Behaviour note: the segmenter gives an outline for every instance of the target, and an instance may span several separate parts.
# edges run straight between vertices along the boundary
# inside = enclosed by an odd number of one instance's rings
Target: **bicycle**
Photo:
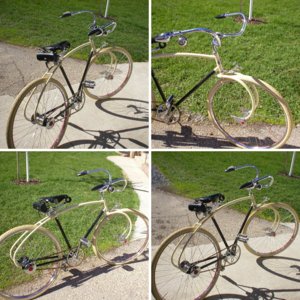
[[[94,40],[97,37],[107,36],[115,30],[117,23],[111,20],[106,24],[99,26],[96,23],[96,16],[92,11],[86,10],[70,12],[62,13],[61,19],[84,13],[92,14],[93,21],[89,28],[88,36],[89,41],[67,52],[70,47],[70,43],[65,41],[52,45],[46,46],[41,48],[41,52],[37,53],[37,60],[45,62],[47,69],[46,73],[40,78],[32,81],[23,88],[17,96],[10,112],[7,125],[6,136],[7,144],[9,148],[54,148],[58,146],[64,135],[68,122],[70,116],[83,108],[86,95],[96,100],[109,98],[118,93],[127,84],[132,72],[132,59],[129,53],[125,49],[118,47],[110,47],[105,42],[97,49]],[[74,90],[63,67],[64,60],[84,48],[89,48],[90,52],[77,91]],[[64,86],[58,80],[52,77],[59,68],[71,94],[69,97]],[[107,20],[107,17],[100,16],[102,18]]]
[[[223,68],[222,61],[218,51],[223,38],[240,36],[245,32],[247,21],[243,13],[227,13],[214,17],[220,19],[231,17],[239,17],[242,22],[241,31],[233,33],[221,33],[205,28],[196,28],[163,33],[152,38],[152,44],[158,45],[152,52],[165,48],[172,38],[177,37],[179,46],[186,46],[188,41],[185,35],[190,33],[199,32],[209,34],[212,38],[212,54],[188,53],[183,52],[173,53],[164,53],[152,55],[152,59],[185,57],[200,58],[215,61],[216,67],[201,79],[197,80],[197,84],[177,100],[173,94],[167,97],[153,69],[152,70],[152,78],[158,95],[161,99],[162,104],[158,104],[157,108],[153,108],[153,119],[169,125],[182,121],[180,107],[183,102],[195,92],[210,78],[214,75],[219,79],[209,92],[207,101],[208,111],[208,116],[216,128],[231,143],[242,148],[278,148],[283,146],[290,136],[293,126],[292,115],[287,103],[278,91],[267,83],[254,77],[242,74],[233,69],[228,71]],[[218,138],[219,132],[212,132],[210,124],[205,115],[201,114],[195,117],[195,121],[191,125],[194,135],[209,138],[213,135]],[[165,68],[158,64],[158,68],[164,73]],[[191,123],[189,115],[186,124]],[[154,102],[155,104],[155,94],[153,94]],[[173,84],[169,81],[168,86]]]
[[[268,188],[273,184],[274,179],[270,175],[259,177],[259,170],[254,165],[231,166],[224,172],[230,172],[246,168],[255,168],[257,177],[241,185],[240,189],[248,189],[248,195],[222,204],[225,198],[223,194],[219,193],[204,197],[197,198],[194,202],[188,206],[189,210],[195,212],[198,220],[195,225],[177,230],[166,238],[161,244],[153,257],[152,266],[152,293],[156,299],[204,299],[214,286],[221,270],[235,263],[239,260],[241,253],[239,242],[243,243],[248,251],[255,255],[264,257],[276,255],[286,249],[294,240],[297,234],[299,226],[299,220],[298,215],[292,207],[285,203],[273,203],[266,197],[261,203],[257,204],[253,191]],[[249,209],[243,220],[239,230],[232,241],[227,241],[214,215],[225,208],[249,200]],[[221,239],[221,245],[217,240],[215,235],[203,228],[208,220],[211,220]]]
[[[0,255],[1,259],[0,284],[0,296],[9,299],[32,299],[46,291],[54,282],[58,275],[60,269],[66,270],[79,265],[84,260],[85,250],[91,246],[93,251],[96,256],[111,265],[124,265],[136,260],[146,249],[148,242],[149,235],[148,220],[146,216],[134,208],[117,208],[109,209],[104,196],[104,192],[121,192],[126,188],[127,182],[124,178],[112,179],[111,174],[107,170],[99,168],[94,170],[80,172],[77,176],[81,176],[97,172],[104,172],[108,178],[104,183],[95,186],[91,190],[100,192],[101,199],[72,205],[68,205],[72,199],[66,194],[48,197],[44,197],[33,203],[33,208],[46,216],[33,225],[27,225],[19,226],[9,230],[0,236]],[[88,228],[85,234],[77,240],[77,244],[72,244],[58,217],[75,209],[93,205],[98,206],[96,217]],[[65,249],[56,235],[43,226],[50,221],[54,221],[61,235],[61,239],[65,245]]]

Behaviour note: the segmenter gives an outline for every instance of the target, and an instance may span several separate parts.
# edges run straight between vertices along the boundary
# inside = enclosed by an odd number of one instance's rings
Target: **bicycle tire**
[[[133,261],[145,251],[148,243],[149,235],[148,220],[143,214],[136,210],[132,209],[121,209],[106,216],[99,224],[95,230],[92,242],[94,251],[98,258],[103,259],[111,265],[122,265]],[[130,223],[128,217],[131,221],[131,225]]]
[[[194,227],[188,227],[179,230],[172,234],[163,241],[154,256],[152,263],[151,275],[152,277],[152,294],[157,299],[182,299],[203,299],[211,290],[214,286],[218,278],[221,268],[221,257],[220,248],[218,243],[211,233],[201,228],[196,231]],[[199,261],[199,259],[208,261],[212,257],[217,259],[212,269],[208,270],[203,267],[203,272],[199,269],[196,275],[196,271],[189,274],[181,270],[178,264],[182,264],[189,261],[188,256],[194,260]],[[196,258],[191,257],[198,254]]]
[[[69,117],[69,111],[67,110],[62,114],[59,107],[66,109],[68,102],[67,94],[61,83],[54,79],[41,78],[33,81],[24,87],[17,97],[10,112],[8,120],[6,134],[7,144],[9,148],[20,148],[24,149],[33,148],[39,148],[44,149],[57,147],[62,139],[66,129]],[[45,112],[48,112],[48,117],[44,118]],[[52,111],[56,106],[59,110]],[[36,105],[39,100],[38,108]],[[58,119],[53,118],[57,115]],[[41,92],[42,94],[40,99]]]
[[[0,236],[0,262],[1,266],[0,271],[0,296],[9,299],[31,299],[36,297],[46,291],[53,283],[57,277],[59,272],[59,262],[55,262],[47,269],[37,266],[35,259],[42,256],[38,261],[42,263],[46,261],[47,252],[48,254],[53,256],[54,253],[59,256],[61,252],[61,247],[58,241],[52,233],[43,227],[36,228],[36,225],[24,225],[9,230]],[[19,244],[15,244],[23,233],[32,231],[36,229],[36,230],[18,249]],[[20,265],[19,267],[16,266],[12,258],[15,252],[16,254],[16,260],[19,265],[21,259],[27,259],[32,264],[30,267],[24,268]],[[14,249],[14,251],[10,251],[10,249]]]
[[[98,50],[92,58],[88,71],[86,78],[87,81],[91,81],[95,83],[95,87],[91,88],[84,87],[84,92],[90,97],[96,100],[101,99],[106,99],[111,97],[118,93],[121,89],[122,90],[127,83],[132,73],[132,68],[133,64],[131,56],[125,49],[118,47],[107,48]]]
[[[298,216],[294,209],[287,204],[283,203],[269,203],[262,206],[252,213],[245,226],[244,233],[249,239],[245,246],[248,251],[255,255],[264,257],[275,255],[283,251],[293,242],[297,235],[299,224]]]
[[[210,91],[208,96],[209,114],[214,124],[230,142],[239,147],[252,149],[261,148],[278,148],[284,145],[290,136],[293,124],[290,110],[286,102],[278,92],[270,85],[260,80],[248,76],[244,76],[240,78],[232,76],[232,77],[221,78]]]

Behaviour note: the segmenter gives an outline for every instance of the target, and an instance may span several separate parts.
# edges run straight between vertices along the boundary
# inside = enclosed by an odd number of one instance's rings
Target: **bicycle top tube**
[[[216,16],[215,18],[220,19],[229,17],[240,16],[242,19],[242,26],[240,30],[240,31],[233,33],[224,33],[216,32],[207,28],[199,27],[200,28],[195,28],[184,30],[162,33],[152,38],[152,43],[160,43],[165,44],[169,42],[171,38],[178,36],[181,36],[185,34],[197,32],[201,32],[209,34],[218,42],[215,46],[220,46],[220,42],[219,40],[226,37],[232,37],[239,36],[243,34],[246,28],[247,24],[247,20],[244,14],[239,12],[235,13],[227,13]]]

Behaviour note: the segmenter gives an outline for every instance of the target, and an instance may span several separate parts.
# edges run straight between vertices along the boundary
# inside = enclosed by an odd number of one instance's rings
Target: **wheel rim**
[[[41,149],[53,148],[57,146],[62,138],[66,128],[68,119],[68,112],[66,111],[61,114],[62,111],[66,109],[67,105],[66,95],[63,89],[59,84],[52,80],[45,85],[46,80],[39,80],[28,87],[19,97],[13,109],[13,111],[9,120],[8,139],[10,141],[9,146],[15,148],[43,148]],[[40,96],[42,91],[44,93]]]
[[[98,52],[93,58],[87,74],[87,80],[95,82],[95,87],[92,89],[84,88],[86,94],[91,97],[97,99],[102,99],[111,97],[117,93],[125,86],[129,79],[132,71],[132,61],[130,56],[125,50],[118,48],[111,48],[106,50]]]
[[[147,245],[148,239],[148,225],[144,218],[141,215],[128,211],[124,213],[116,213],[106,217],[99,225],[95,231],[93,242],[94,249],[98,257],[103,259],[112,264],[122,264],[130,262],[142,254]]]
[[[14,299],[30,299],[35,297],[45,291],[53,282],[57,278],[59,262],[47,264],[48,268],[39,265],[47,261],[44,259],[39,259],[38,261],[34,261],[35,258],[39,258],[56,254],[60,252],[60,248],[56,240],[53,240],[50,236],[39,230],[32,234],[17,251],[13,250],[11,258],[10,254],[10,250],[14,244],[26,230],[21,228],[0,241],[1,272],[0,295]],[[12,258],[15,253],[15,259],[18,263],[18,268],[14,263]],[[12,248],[17,250],[17,247]]]
[[[245,233],[249,239],[246,245],[245,243],[246,248],[254,254],[260,256],[265,256],[278,254],[284,250],[292,243],[296,236],[298,229],[298,221],[295,212],[290,208],[288,206],[279,204],[275,205],[270,205],[264,206],[252,215],[245,227]]]
[[[284,100],[274,93],[272,93],[268,87],[262,83],[252,83],[244,81],[237,81],[229,79],[221,79],[212,90],[209,96],[209,108],[210,114],[215,125],[225,136],[229,140],[236,145],[243,148],[274,148],[282,146],[289,136],[291,128],[291,122],[288,108],[285,105]]]
[[[163,245],[159,248],[153,260],[152,267],[152,291],[156,299],[203,299],[213,287],[219,275],[221,262],[219,258],[220,254],[219,246],[213,237],[208,232],[200,230],[194,233],[192,228],[187,230],[182,230],[178,232],[165,241]],[[202,265],[203,269],[191,269],[190,275],[187,271],[189,269],[184,267],[190,267],[192,262],[203,260],[211,260],[213,256],[216,257],[212,265],[205,267],[203,262],[195,266]]]

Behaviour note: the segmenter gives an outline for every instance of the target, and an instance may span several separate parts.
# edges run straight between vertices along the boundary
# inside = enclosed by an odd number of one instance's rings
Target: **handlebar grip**
[[[88,171],[85,170],[80,172],[76,175],[79,176],[83,176],[88,174]]]
[[[226,14],[221,14],[214,17],[217,19],[222,19],[227,17]]]
[[[65,12],[59,17],[62,18],[73,16],[71,15],[73,14],[69,11]]]
[[[253,188],[255,184],[251,181],[249,182],[247,182],[241,185],[239,189],[244,189],[244,188],[248,189],[249,188]]]
[[[96,29],[92,29],[88,34],[88,36],[97,35],[102,35],[104,33],[103,29],[99,28],[94,28]]]
[[[224,171],[227,172],[231,172],[236,170],[236,167],[235,166],[231,166],[229,167]]]

